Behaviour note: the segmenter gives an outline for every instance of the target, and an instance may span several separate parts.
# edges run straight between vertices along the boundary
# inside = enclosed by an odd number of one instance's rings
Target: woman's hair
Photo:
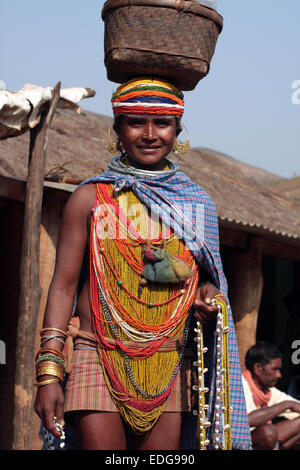
[[[267,364],[274,359],[281,358],[282,354],[277,346],[267,342],[263,341],[259,341],[247,351],[245,359],[245,365],[248,370],[252,371],[254,364],[258,363],[263,366]]]

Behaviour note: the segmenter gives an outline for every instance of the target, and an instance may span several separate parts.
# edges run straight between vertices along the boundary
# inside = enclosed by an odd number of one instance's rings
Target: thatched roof
[[[227,159],[214,152],[201,149],[193,149],[190,154],[180,158],[179,162],[182,170],[207,191],[214,200],[216,204],[221,226],[237,228],[243,231],[262,234],[266,237],[278,239],[291,244],[300,244],[300,205],[289,199],[274,192],[271,188],[259,183],[242,171],[240,165],[235,165],[234,160]],[[92,175],[99,173],[107,168],[111,155],[105,148],[107,131],[112,122],[112,118],[84,111],[78,115],[74,113],[59,110],[55,115],[49,135],[47,156],[46,179],[63,183],[76,183]],[[29,133],[0,142],[0,174],[10,176],[26,178],[29,141]]]
[[[214,154],[220,157],[224,161],[231,165],[233,165],[244,173],[251,179],[260,183],[268,186],[276,184],[280,182],[285,179],[280,176],[258,167],[257,166],[248,164],[237,159],[233,157],[218,151],[213,151],[210,149],[205,148],[201,148],[201,150]]]
[[[272,186],[272,190],[275,191],[280,194],[284,197],[300,202],[300,176],[298,176],[291,178],[282,180],[273,185]]]

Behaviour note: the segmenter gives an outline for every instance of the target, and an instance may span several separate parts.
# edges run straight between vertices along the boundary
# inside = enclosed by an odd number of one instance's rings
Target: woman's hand
[[[218,312],[217,306],[212,303],[213,300],[216,295],[221,295],[223,296],[218,298],[226,303],[227,303],[226,299],[221,293],[212,283],[206,283],[198,288],[196,294],[193,305],[195,318],[202,323],[206,323],[210,320],[216,320]]]
[[[59,383],[52,383],[40,387],[38,390],[34,406],[36,412],[40,418],[45,428],[55,436],[59,438],[60,434],[55,425],[54,420],[54,416],[56,416],[58,423],[64,426],[64,396],[62,388]]]

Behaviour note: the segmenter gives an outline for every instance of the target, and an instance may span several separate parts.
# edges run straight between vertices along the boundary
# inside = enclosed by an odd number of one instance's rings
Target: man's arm
[[[265,424],[269,421],[272,420],[288,409],[297,413],[300,413],[300,404],[297,402],[287,400],[272,406],[252,411],[248,415],[249,423],[250,427],[257,427]]]

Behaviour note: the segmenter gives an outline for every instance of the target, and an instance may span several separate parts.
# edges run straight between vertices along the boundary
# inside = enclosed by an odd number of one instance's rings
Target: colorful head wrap
[[[112,103],[114,115],[125,114],[166,115],[182,117],[184,109],[183,93],[173,85],[163,80],[158,80],[150,78],[143,78],[141,79],[133,79],[119,86],[112,96]]]

